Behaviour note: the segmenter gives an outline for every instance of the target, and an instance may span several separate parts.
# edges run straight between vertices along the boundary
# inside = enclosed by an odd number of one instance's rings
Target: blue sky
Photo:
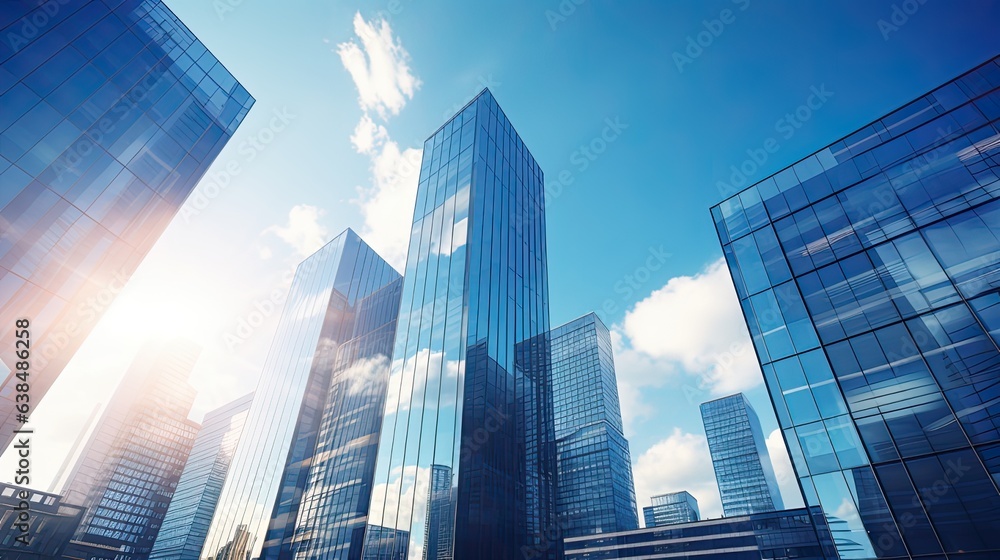
[[[871,0],[840,3],[748,0],[654,2],[520,1],[469,3],[397,0],[370,3],[313,1],[167,0],[168,5],[256,97],[257,103],[181,215],[177,217],[36,414],[39,424],[81,425],[90,412],[59,407],[87,390],[95,402],[106,400],[144,335],[187,334],[207,347],[193,382],[201,391],[196,416],[255,387],[292,266],[317,245],[350,225],[388,258],[399,260],[399,220],[412,206],[411,172],[424,139],[483,87],[488,85],[543,169],[550,187],[547,215],[552,326],[595,309],[614,332],[623,404],[636,472],[640,508],[653,492],[692,489],[708,515],[719,515],[697,404],[742,388],[753,399],[768,435],[776,426],[727,274],[716,264],[722,254],[707,209],[725,196],[720,184],[770,138],[779,146],[747,179],[752,184],[997,54],[1000,3],[929,0]],[[76,435],[51,435],[53,472]],[[344,50],[361,54],[363,81],[348,71]],[[376,141],[360,143],[355,129],[366,114]],[[135,328],[135,316],[158,317],[157,326]],[[796,492],[786,465],[783,489]],[[259,310],[259,325],[239,330]],[[781,451],[780,437],[773,433],[769,443]],[[222,173],[234,161],[239,172]]]

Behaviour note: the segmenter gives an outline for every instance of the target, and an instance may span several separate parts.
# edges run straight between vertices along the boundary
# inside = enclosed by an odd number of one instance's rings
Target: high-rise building
[[[839,519],[838,544],[842,559],[909,558],[986,559],[1000,557],[1000,291],[1000,58],[996,58],[890,113],[721,203],[711,210],[780,425],[807,503]]]
[[[402,284],[400,276],[349,228],[301,263],[297,268],[246,422],[200,557],[204,559],[251,558],[361,558],[382,414],[385,408],[386,387]]]
[[[457,560],[517,559],[527,552],[538,551],[540,558],[556,554],[558,548],[545,540],[554,524],[554,436],[548,342],[549,325],[543,179],[540,168],[490,93],[484,90],[425,142],[403,286],[403,297],[394,351],[370,517],[371,524],[409,532],[410,557],[431,559],[445,557]],[[436,550],[427,550],[427,499],[447,492],[429,492],[432,477],[450,468],[454,517],[441,521]]]
[[[15,319],[29,318],[32,345],[31,406],[38,403],[237,128],[253,104],[253,98],[160,0],[43,2],[17,0],[4,2],[0,20],[0,75],[0,204],[0,290],[5,296],[0,306],[0,340],[12,340]],[[7,447],[16,424],[13,344],[0,347],[0,451]]]
[[[708,444],[725,515],[732,516],[773,511],[783,509],[783,503],[758,416],[742,392],[704,403],[700,407]]]
[[[696,498],[686,491],[681,491],[651,497],[652,505],[643,509],[645,527],[648,528],[699,521],[700,513]]]
[[[558,526],[563,537],[571,537],[631,530],[639,528],[629,446],[624,436],[610,332],[596,314],[590,313],[551,330],[550,336],[555,430],[557,457],[557,504]]]
[[[4,483],[0,483],[0,557],[4,560],[35,560],[53,558],[60,558],[82,519],[83,508],[67,504],[63,501],[61,496]]]
[[[90,437],[63,488],[64,502],[87,508],[73,540],[88,550],[90,559],[103,558],[114,560],[144,560],[150,553],[200,427],[188,418],[196,393],[187,381],[201,349],[192,342],[178,339],[164,343],[148,342],[139,352]]]
[[[408,560],[409,533],[379,526],[370,525],[366,527],[364,554],[361,560]]]
[[[206,414],[166,514],[149,558],[153,560],[197,560],[203,544],[239,439],[254,395],[251,393],[224,405]]]
[[[656,559],[769,560],[839,560],[833,543],[834,539],[818,508],[804,508],[730,517],[608,534],[566,538],[565,560]]]

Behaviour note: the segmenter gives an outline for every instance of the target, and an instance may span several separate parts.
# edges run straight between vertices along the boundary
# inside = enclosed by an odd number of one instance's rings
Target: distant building
[[[207,413],[181,476],[149,558],[153,560],[195,560],[199,556],[239,439],[254,395],[251,393]]]
[[[700,513],[697,500],[689,493],[685,491],[652,496],[652,505],[643,509],[645,525],[647,528],[693,522],[700,520]]]
[[[624,434],[610,333],[595,313],[590,313],[551,330],[550,335],[557,462],[557,511],[560,534],[566,537],[631,530],[639,528],[629,446]]]
[[[567,538],[565,542],[565,560],[649,559],[701,560],[839,560],[832,537],[819,508],[807,508],[730,517],[609,534]]]
[[[0,482],[0,557],[4,560],[36,560],[48,558],[59,558],[72,537],[83,516],[83,508],[64,503],[60,495],[33,490]],[[20,524],[27,522],[27,527]]]
[[[756,413],[742,392],[730,396],[703,403],[700,408],[725,515],[734,516],[780,510],[783,504],[764,436]]]
[[[166,343],[148,342],[135,358],[83,450],[63,488],[65,502],[86,507],[86,512],[73,540],[100,552],[90,551],[91,558],[115,560],[145,560],[149,555],[177,486],[200,426],[187,419],[197,392],[187,381],[201,349],[189,341],[178,339]]]

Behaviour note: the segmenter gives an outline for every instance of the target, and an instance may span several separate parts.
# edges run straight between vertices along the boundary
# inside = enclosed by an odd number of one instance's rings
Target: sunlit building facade
[[[808,506],[822,506],[836,529],[842,559],[917,558],[980,560],[1000,557],[1000,304],[1000,59],[994,59],[858,130],[712,208],[712,213],[785,439]]]
[[[0,340],[12,340],[15,319],[30,318],[32,343],[31,406],[39,402],[95,324],[108,307],[249,111],[254,99],[160,0],[4,2],[0,20],[0,107],[0,294]],[[5,449],[18,422],[14,405],[16,378],[8,374],[14,362],[13,345],[0,345],[0,349],[0,449]]]
[[[253,392],[224,405],[206,414],[166,514],[149,558],[153,560],[197,560],[203,544],[238,442],[241,436],[253,397]]]
[[[151,341],[141,348],[96,426],[63,487],[62,494],[66,503],[87,508],[73,540],[89,551],[88,559],[129,560],[145,560],[149,556],[193,445],[200,426],[187,419],[197,393],[189,382],[190,374],[201,351],[200,347],[187,340],[178,339],[166,342]]]
[[[200,558],[218,560],[257,558],[360,558],[382,413],[384,411],[390,359],[402,284],[400,276],[350,228],[301,263],[297,269],[261,377]]]
[[[773,467],[757,413],[743,394],[739,393],[704,403],[700,407],[708,444],[725,515],[732,516],[766,512],[782,509],[783,504]]]
[[[632,530],[639,527],[629,446],[624,436],[610,332],[596,314],[590,313],[553,329],[550,334],[554,413],[557,460],[557,515],[561,536],[568,537]]]
[[[645,528],[649,528],[684,523],[694,522],[700,520],[700,512],[696,498],[686,491],[676,492],[651,497],[652,505],[643,508]]]
[[[554,523],[554,435],[548,341],[549,323],[543,173],[490,93],[485,90],[425,141],[403,287],[403,291],[370,517],[371,524],[409,532],[410,558],[469,560],[510,559],[537,552],[537,558],[553,557],[558,550],[545,540]],[[449,495],[436,478],[449,469],[453,509],[444,520],[428,502]],[[428,517],[440,530],[433,550],[428,549]]]

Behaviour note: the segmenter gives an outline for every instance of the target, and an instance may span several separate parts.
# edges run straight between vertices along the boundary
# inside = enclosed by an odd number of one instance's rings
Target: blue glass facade
[[[549,557],[557,552],[542,539],[554,520],[554,443],[547,335],[549,328],[543,181],[543,173],[490,93],[485,90],[425,142],[409,248],[370,517],[370,523],[408,532],[411,558],[506,559],[522,557],[524,547]],[[432,499],[449,495],[435,478],[450,469],[453,510],[441,520],[442,508],[428,506]],[[434,551],[427,548],[428,517],[441,529]]]
[[[822,519],[818,508],[762,513],[638,530],[614,534],[567,538],[565,560],[598,560],[631,558],[692,560],[708,558],[715,560],[836,560],[837,556],[831,535]],[[819,519],[818,530],[813,519]]]
[[[347,558],[344,538],[360,539],[354,548],[359,552],[363,536],[365,497],[371,478],[372,461],[385,395],[384,387],[398,307],[400,276],[352,230],[346,230],[298,266],[252,405],[200,557],[204,559],[289,558],[325,554],[324,558]],[[345,484],[339,488],[328,483],[331,479]]]
[[[838,545],[842,558],[986,559],[1000,556],[1000,358],[1000,182],[997,175],[1000,164],[1000,59],[993,59],[712,208],[712,213],[786,442],[807,501],[838,520]]]
[[[206,536],[219,499],[222,487],[245,423],[253,397],[252,393],[207,413],[193,446],[149,558],[153,560],[197,560]]]
[[[15,318],[30,317],[33,341],[31,399],[37,404],[244,118],[253,103],[252,97],[160,0],[84,0],[62,1],[8,0],[0,8],[0,137],[0,288],[6,299],[0,306],[0,337],[10,341]],[[6,448],[16,423],[13,397],[16,378],[8,375],[14,346],[0,347],[0,424],[0,449]]]
[[[629,446],[624,436],[610,334],[606,326],[593,312],[552,330],[550,336],[555,430],[557,457],[557,513],[560,532],[565,537],[624,531],[639,528]]]
[[[744,395],[740,393],[703,403],[700,408],[725,516],[745,515],[783,509],[783,504],[772,464],[757,414]]]
[[[368,525],[366,528],[364,554],[361,560],[408,560],[409,542],[409,534],[404,531],[399,531],[379,526]]]
[[[63,488],[66,503],[87,508],[73,540],[88,544],[89,559],[142,560],[148,558],[187,461],[200,426],[187,419],[197,393],[187,380],[202,349],[183,338],[167,342],[151,341],[144,346],[133,362],[83,450]]]
[[[645,527],[649,528],[674,524],[694,522],[700,520],[700,512],[697,501],[691,494],[685,491],[681,491],[652,497],[652,506],[643,508]]]

